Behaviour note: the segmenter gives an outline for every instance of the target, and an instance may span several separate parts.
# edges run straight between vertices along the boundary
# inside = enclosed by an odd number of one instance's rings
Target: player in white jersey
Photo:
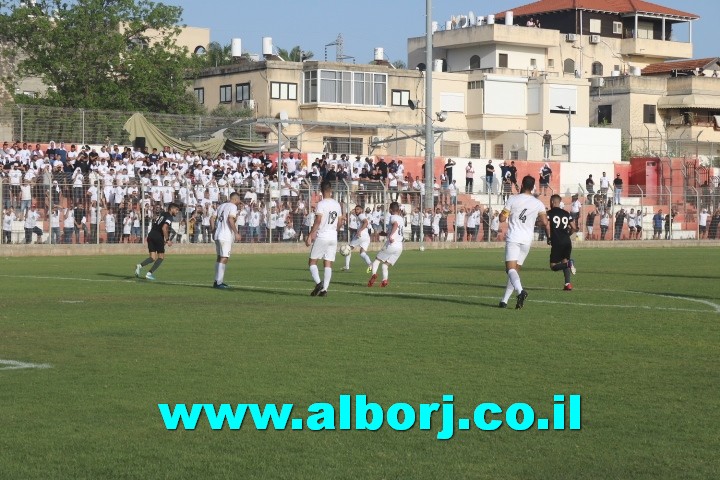
[[[224,277],[225,271],[229,258],[233,241],[240,241],[240,235],[237,224],[236,219],[238,215],[238,207],[241,203],[241,198],[239,194],[235,192],[229,196],[229,201],[219,206],[211,220],[211,227],[214,232],[214,236],[216,247],[217,258],[215,266],[215,280],[212,288],[222,289],[226,289],[230,287],[224,283]]]
[[[360,205],[357,205],[354,210],[354,214],[357,218],[358,226],[355,234],[349,244],[352,249],[359,246],[360,256],[367,265],[367,269],[366,273],[370,273],[372,262],[367,253],[370,244],[369,221],[367,216]],[[344,271],[349,271],[350,267],[350,261],[352,254],[351,253],[345,257],[345,265],[343,268]]]
[[[508,230],[506,238],[505,260],[508,279],[505,295],[499,304],[500,308],[506,308],[508,301],[514,290],[518,291],[516,309],[522,309],[528,295],[527,291],[523,289],[519,275],[523,263],[529,252],[531,244],[534,238],[534,229],[536,221],[539,217],[541,229],[545,229],[547,222],[547,217],[545,205],[532,195],[535,185],[534,177],[527,175],[523,180],[520,194],[514,195],[509,198],[500,216],[500,223],[508,221]]]
[[[378,267],[382,264],[383,279],[381,283],[381,287],[386,287],[389,283],[388,277],[389,273],[389,267],[396,263],[403,251],[404,231],[404,219],[400,214],[400,206],[398,202],[392,202],[389,207],[390,217],[387,238],[384,246],[378,253],[372,267],[372,275],[368,283],[368,287],[372,287],[377,279],[377,273]]]
[[[326,297],[332,274],[332,265],[335,259],[337,248],[338,227],[342,213],[340,204],[332,198],[332,185],[328,180],[321,183],[321,191],[324,198],[317,204],[313,226],[305,242],[308,247],[312,244],[308,265],[311,275],[316,284],[310,296]],[[319,259],[324,259],[324,277],[321,283],[317,263]]]

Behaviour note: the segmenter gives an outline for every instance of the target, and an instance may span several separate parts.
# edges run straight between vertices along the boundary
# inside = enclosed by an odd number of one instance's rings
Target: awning
[[[689,95],[677,95],[661,97],[658,102],[657,109],[720,109],[720,96],[695,94]]]

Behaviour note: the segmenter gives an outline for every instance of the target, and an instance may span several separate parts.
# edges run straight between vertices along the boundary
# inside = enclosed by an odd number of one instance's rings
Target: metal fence
[[[100,110],[92,110],[11,104],[0,106],[0,131],[6,140],[13,139],[30,143],[45,143],[51,140],[68,143],[91,144],[129,144],[128,134],[123,128],[124,124],[135,112]],[[194,141],[204,140],[210,137],[210,133],[227,127],[226,135],[232,138],[254,141],[259,141],[265,138],[249,126],[229,126],[236,118],[212,116],[144,113],[146,118],[164,132],[173,137]]]
[[[632,156],[651,156],[681,158],[699,158],[705,161],[710,166],[720,167],[720,142],[704,141],[699,136],[696,138],[682,138],[674,139],[663,136],[653,135],[641,136],[633,136],[631,135],[626,137],[625,155],[629,157]]]

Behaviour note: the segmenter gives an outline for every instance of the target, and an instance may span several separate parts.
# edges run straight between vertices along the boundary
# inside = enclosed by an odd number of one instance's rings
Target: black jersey
[[[548,221],[550,225],[551,234],[550,238],[553,245],[557,244],[570,243],[570,227],[573,222],[571,215],[563,209],[557,207],[549,210],[548,213]]]
[[[152,227],[148,235],[159,236],[160,238],[164,238],[163,227],[166,223],[170,227],[172,223],[173,219],[172,215],[167,212],[162,212],[154,218],[152,223]]]

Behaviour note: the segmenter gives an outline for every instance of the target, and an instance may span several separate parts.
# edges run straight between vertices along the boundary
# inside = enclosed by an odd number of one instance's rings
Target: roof
[[[646,13],[669,16],[680,17],[686,19],[699,19],[698,15],[666,7],[641,0],[542,0],[535,2],[507,10],[512,11],[516,17],[548,13],[570,10],[587,10],[616,13],[621,14]],[[506,11],[496,14],[496,18],[504,18]]]
[[[675,95],[662,97],[658,100],[657,109],[679,109],[683,110],[692,109],[707,109],[720,110],[720,96],[696,94],[689,95]]]
[[[649,65],[642,70],[642,75],[649,75],[670,74],[673,70],[684,71],[693,71],[698,69],[702,70],[713,69],[718,69],[712,67],[717,67],[720,62],[720,58],[718,56],[713,58],[707,58],[667,62],[663,62]]]

